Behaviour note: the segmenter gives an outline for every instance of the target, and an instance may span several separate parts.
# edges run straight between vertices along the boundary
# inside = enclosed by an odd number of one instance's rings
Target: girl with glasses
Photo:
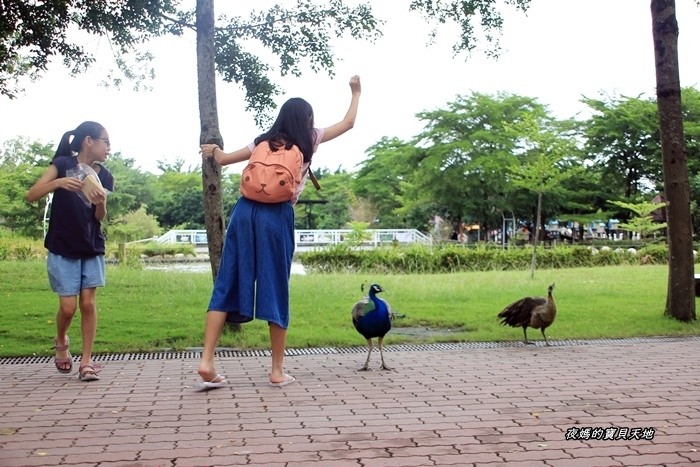
[[[103,165],[110,152],[109,137],[104,127],[97,122],[87,121],[63,135],[50,166],[34,185],[30,188],[26,196],[27,202],[33,202],[51,194],[51,212],[44,244],[48,251],[47,266],[50,285],[59,298],[59,307],[56,318],[57,332],[53,347],[56,352],[54,363],[59,373],[70,374],[73,366],[68,330],[79,305],[81,315],[82,353],[77,377],[83,381],[99,380],[100,366],[91,360],[97,325],[96,288],[105,285],[105,238],[101,230],[101,223],[107,215],[107,193],[113,191],[113,176]]]

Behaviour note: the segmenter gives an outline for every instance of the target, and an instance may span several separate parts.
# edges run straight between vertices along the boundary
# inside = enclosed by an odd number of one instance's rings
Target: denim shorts
[[[97,256],[85,259],[74,259],[54,254],[49,251],[47,261],[47,268],[50,284],[53,291],[61,296],[72,296],[79,295],[81,290],[103,286],[105,285],[105,262],[104,255]]]

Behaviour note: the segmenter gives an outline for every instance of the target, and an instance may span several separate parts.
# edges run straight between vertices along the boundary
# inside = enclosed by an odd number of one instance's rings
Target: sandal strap
[[[58,345],[57,343],[57,339],[54,339],[54,345],[51,349],[58,351],[65,351],[69,349],[70,341],[67,337],[66,340],[65,345]]]
[[[79,368],[79,373],[81,374],[90,373],[99,374],[99,373],[102,368],[100,365],[87,364],[85,365],[80,365]]]

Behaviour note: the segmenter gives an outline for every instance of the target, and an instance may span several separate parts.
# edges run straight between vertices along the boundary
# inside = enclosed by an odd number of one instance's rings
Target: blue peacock
[[[364,365],[360,370],[369,371],[369,363],[373,347],[372,339],[376,337],[377,341],[381,360],[380,370],[392,370],[385,363],[383,356],[383,352],[382,345],[384,336],[391,330],[394,314],[388,302],[378,297],[377,294],[384,291],[380,285],[376,284],[372,284],[369,289],[369,295],[361,300],[356,302],[352,310],[352,316],[353,324],[357,331],[367,340],[368,350],[367,358]],[[364,293],[364,283],[360,288]]]

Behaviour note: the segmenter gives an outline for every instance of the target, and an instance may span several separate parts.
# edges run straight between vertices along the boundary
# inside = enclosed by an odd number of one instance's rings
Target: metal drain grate
[[[448,351],[478,349],[489,349],[519,347],[523,345],[521,341],[509,341],[507,342],[469,342],[425,344],[401,344],[385,346],[384,350],[388,352]],[[190,349],[183,351],[167,351],[121,354],[99,354],[94,356],[94,361],[124,361],[198,359],[201,355],[201,349]],[[642,344],[658,342],[676,342],[700,340],[700,336],[690,336],[688,337],[647,337],[620,339],[572,340],[549,340],[553,346],[615,345],[620,344]],[[286,349],[285,356],[300,356],[363,353],[367,352],[367,348],[363,345],[353,347],[337,347]],[[33,356],[29,357],[18,357],[0,358],[0,365],[27,364],[45,364],[53,361],[54,356]],[[270,356],[270,350],[253,350],[219,349],[216,355],[220,357],[265,357]],[[538,341],[536,345],[541,346],[545,345]],[[80,356],[74,356],[75,361]]]

